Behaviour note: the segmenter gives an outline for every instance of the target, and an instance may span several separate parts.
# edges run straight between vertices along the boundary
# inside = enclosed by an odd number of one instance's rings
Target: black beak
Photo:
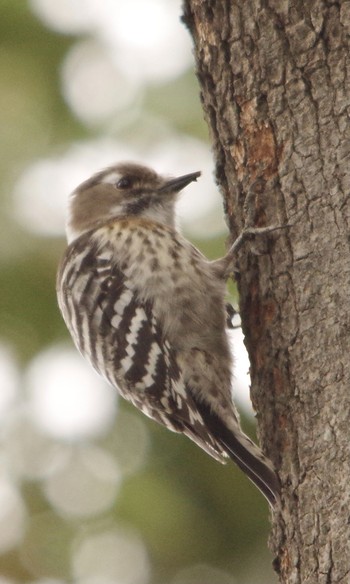
[[[166,182],[163,186],[158,189],[158,192],[165,193],[173,193],[178,192],[184,188],[189,184],[197,179],[201,175],[200,171],[181,176],[170,180]]]

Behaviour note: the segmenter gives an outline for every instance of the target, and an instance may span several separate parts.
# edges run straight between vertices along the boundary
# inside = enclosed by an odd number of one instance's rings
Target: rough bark
[[[232,237],[236,237],[247,221],[260,225],[294,222],[293,226],[269,237],[264,246],[246,245],[238,256],[240,304],[244,334],[251,361],[252,397],[257,412],[261,443],[276,465],[282,484],[282,507],[274,513],[270,545],[275,555],[275,567],[281,582],[291,584],[350,582],[350,252],[349,248],[350,134],[349,114],[350,94],[350,2],[267,0],[184,0],[184,20],[194,38],[195,54],[204,112],[211,132],[218,182],[222,191]]]

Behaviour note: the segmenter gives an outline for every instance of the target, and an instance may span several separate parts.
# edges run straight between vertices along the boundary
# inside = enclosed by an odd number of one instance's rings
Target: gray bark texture
[[[211,135],[218,183],[221,188],[232,238],[236,237],[246,225],[292,224],[287,228],[246,244],[237,259],[242,324],[251,363],[252,397],[257,413],[260,442],[277,467],[282,487],[282,505],[273,515],[270,545],[281,584],[350,583],[350,204],[349,200],[350,184],[350,2],[313,0],[185,0],[183,20],[193,36],[197,71],[204,111]]]

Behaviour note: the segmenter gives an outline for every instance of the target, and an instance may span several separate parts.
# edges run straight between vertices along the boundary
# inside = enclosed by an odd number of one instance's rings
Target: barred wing
[[[105,248],[101,251],[91,244],[88,235],[81,237],[69,247],[63,260],[58,274],[57,289],[59,305],[68,328],[78,349],[91,363],[96,370],[118,389],[121,395],[148,416],[173,431],[184,433],[212,456],[222,462],[225,457],[224,450],[207,427],[189,389],[184,382],[181,370],[176,359],[176,354],[163,334],[152,311],[152,303],[141,302],[137,294],[137,285],[129,280],[113,260],[113,251]]]

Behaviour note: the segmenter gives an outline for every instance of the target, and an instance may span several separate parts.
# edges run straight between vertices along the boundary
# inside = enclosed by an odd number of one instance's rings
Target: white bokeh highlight
[[[108,386],[92,369],[78,353],[75,349],[62,346],[54,346],[36,356],[28,366],[26,377],[30,411],[33,421],[50,436],[63,439],[79,439],[103,435],[109,430],[115,418],[116,408],[116,390]]]
[[[246,414],[253,416],[254,412],[250,397],[250,378],[249,369],[250,367],[248,354],[244,342],[244,336],[241,328],[237,328],[229,331],[229,338],[234,359],[233,378],[233,387],[232,392],[234,401],[240,405]]]
[[[88,34],[103,44],[119,71],[141,86],[145,82],[164,82],[178,76],[193,64],[190,36],[180,21],[182,9],[180,0],[127,0],[103,0],[59,0],[30,0],[30,5],[33,11],[48,27],[65,34]]]
[[[97,0],[61,0],[57,2],[54,0],[29,0],[29,4],[32,10],[47,27],[63,34],[79,34],[86,33],[94,29],[101,16],[101,7],[102,3]]]
[[[27,512],[19,491],[15,485],[4,476],[0,476],[0,554],[4,553],[18,545],[24,534],[26,523]]]
[[[61,72],[62,80],[62,93],[70,108],[79,119],[88,126],[103,123],[112,117],[118,115],[118,111],[130,106],[137,96],[137,89],[134,83],[116,67],[110,55],[102,45],[95,41],[89,40],[76,44],[68,53],[63,63]]]
[[[25,402],[17,410],[15,415],[11,416],[7,421],[6,431],[4,433],[2,443],[4,460],[9,470],[18,481],[27,480],[31,481],[36,480],[40,480],[48,476],[62,466],[69,452],[69,445],[63,444],[49,436],[32,421],[29,417]]]
[[[87,517],[96,515],[107,511],[115,501],[122,478],[116,462],[109,453],[95,446],[85,446],[71,451],[64,464],[47,478],[43,485],[44,492],[51,505],[61,514],[73,517]]]
[[[113,527],[96,533],[92,533],[82,538],[77,540],[72,558],[73,574],[77,583],[82,584],[147,584],[149,580],[150,566],[147,551],[143,542],[139,535],[130,529]]]
[[[179,0],[127,0],[118,0],[113,12],[107,13],[98,34],[110,48],[112,54],[119,69],[141,85],[147,82],[165,82],[177,77],[186,71],[193,64],[192,47],[190,36],[181,22],[182,6]],[[110,18],[110,14],[115,15],[115,18]]]

